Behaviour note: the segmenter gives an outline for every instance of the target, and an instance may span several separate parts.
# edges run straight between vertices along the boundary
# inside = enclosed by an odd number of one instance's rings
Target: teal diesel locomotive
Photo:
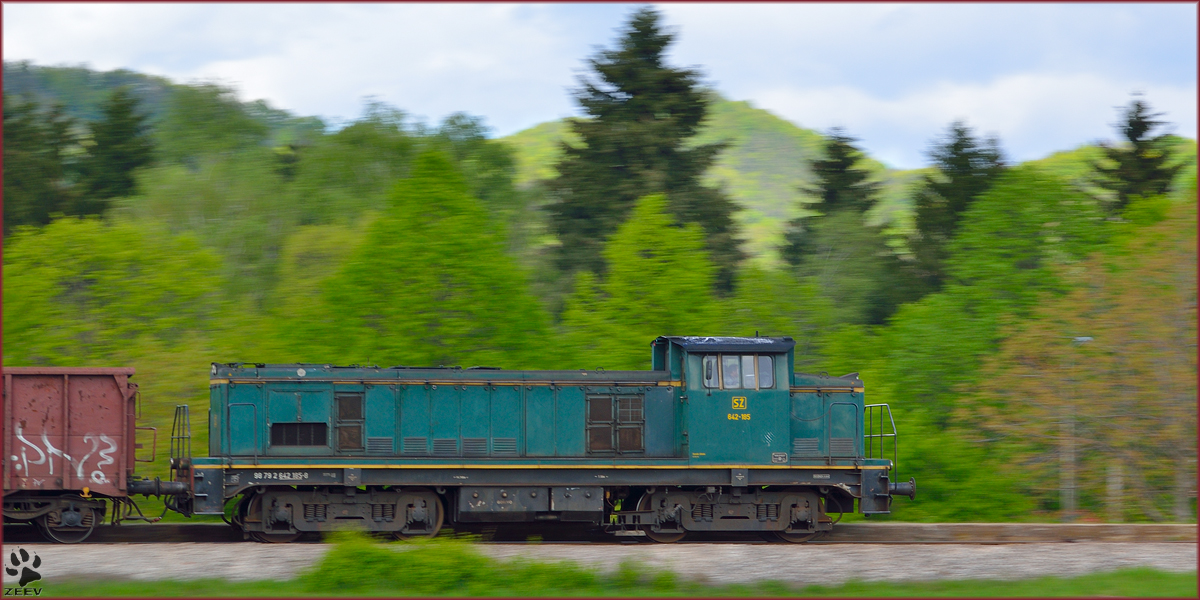
[[[768,532],[785,541],[802,542],[832,529],[834,514],[856,511],[867,515],[889,513],[893,495],[915,496],[915,481],[895,482],[897,432],[887,404],[864,404],[863,383],[855,373],[839,377],[794,373],[794,341],[788,337],[661,337],[652,342],[651,371],[521,371],[490,368],[348,367],[308,364],[212,364],[208,457],[190,457],[185,444],[173,444],[172,477],[190,490],[189,498],[175,502],[185,513],[226,515],[248,537],[262,541],[291,541],[303,533],[351,528],[403,537],[432,536],[447,523],[588,522],[619,535],[642,535],[659,542],[677,541],[691,531]]]

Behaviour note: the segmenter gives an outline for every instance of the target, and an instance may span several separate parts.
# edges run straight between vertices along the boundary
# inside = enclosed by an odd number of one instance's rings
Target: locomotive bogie
[[[247,492],[237,506],[238,522],[245,532],[272,535],[287,535],[309,532],[352,530],[395,534],[402,536],[434,535],[441,526],[444,518],[444,502],[437,493],[424,488],[390,489],[374,487],[361,488],[336,486],[295,488],[285,487],[256,488]]]

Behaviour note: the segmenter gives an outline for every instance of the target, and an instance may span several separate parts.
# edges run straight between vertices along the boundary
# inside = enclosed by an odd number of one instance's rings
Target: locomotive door
[[[689,381],[688,424],[690,458],[693,464],[757,464],[786,463],[789,440],[788,399],[787,379],[780,377],[781,356],[766,354],[708,354],[688,358],[696,381]]]

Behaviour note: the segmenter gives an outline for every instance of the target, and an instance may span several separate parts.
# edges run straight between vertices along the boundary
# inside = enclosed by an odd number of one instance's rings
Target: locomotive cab
[[[695,465],[716,465],[720,464],[761,465],[787,463],[791,438],[789,424],[789,376],[795,342],[790,338],[664,337],[655,341],[655,359],[662,355],[664,367],[677,355],[678,373],[672,372],[672,377],[678,376],[683,381],[682,398],[686,407],[686,426],[689,461]]]

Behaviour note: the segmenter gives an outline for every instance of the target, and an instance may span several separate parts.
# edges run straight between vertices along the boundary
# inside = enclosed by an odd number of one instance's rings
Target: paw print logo
[[[18,583],[23,589],[28,583],[39,580],[43,577],[34,569],[40,568],[41,558],[34,553],[31,558],[30,553],[24,549],[20,549],[10,553],[10,557],[5,566],[5,572],[12,577],[16,577],[19,573],[20,577]]]

